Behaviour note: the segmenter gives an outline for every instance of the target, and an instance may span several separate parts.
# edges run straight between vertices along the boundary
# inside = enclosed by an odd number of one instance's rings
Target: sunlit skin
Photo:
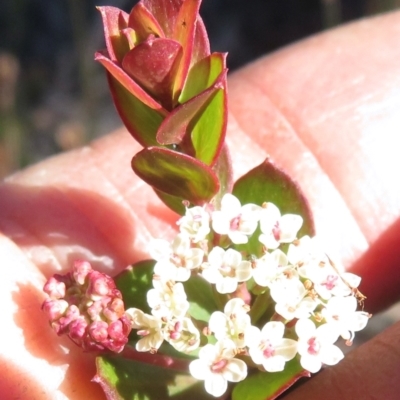
[[[400,117],[400,11],[319,35],[270,55],[231,75],[229,81],[229,142],[236,178],[261,162],[268,155],[297,180],[308,198],[315,215],[317,231],[328,245],[336,250],[348,269],[364,278],[359,290],[366,295],[365,309],[375,314],[399,299],[400,275],[400,199],[399,180],[400,162],[398,141]],[[0,340],[0,393],[3,400],[18,398],[55,399],[57,390],[72,400],[105,398],[98,386],[89,380],[95,375],[94,355],[83,353],[66,338],[59,339],[49,327],[40,306],[45,297],[41,290],[46,278],[55,272],[66,271],[75,259],[83,257],[102,272],[116,273],[132,262],[146,258],[145,248],[151,236],[171,239],[177,216],[165,208],[148,187],[137,179],[130,168],[130,160],[139,147],[126,131],[122,130],[96,141],[87,147],[49,159],[10,177],[0,188],[0,253],[1,257],[0,298],[2,320]],[[400,391],[398,372],[400,368],[400,322],[347,356],[338,365],[327,369],[287,395],[284,399],[394,399]]]

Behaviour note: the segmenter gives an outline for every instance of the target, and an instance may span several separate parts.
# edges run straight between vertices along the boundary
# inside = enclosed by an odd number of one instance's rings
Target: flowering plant
[[[96,54],[96,59],[105,66],[111,91],[119,114],[133,137],[145,148],[131,159],[134,172],[152,187],[163,202],[178,213],[176,236],[168,239],[155,238],[148,243],[149,259],[132,265],[114,278],[93,270],[88,262],[77,260],[67,275],[56,275],[49,279],[44,288],[49,297],[42,306],[57,334],[66,334],[86,351],[99,351],[95,381],[101,385],[108,399],[146,398],[150,399],[225,398],[273,399],[300,378],[319,371],[323,365],[334,365],[343,358],[343,352],[334,344],[340,336],[350,345],[356,333],[366,326],[370,314],[356,309],[364,298],[357,288],[361,278],[344,271],[340,264],[327,255],[315,235],[311,211],[297,184],[268,159],[233,183],[229,156],[225,140],[227,116],[227,96],[225,55],[217,53],[210,54],[208,40],[199,12],[200,0],[141,0],[129,14],[112,7],[101,7],[107,50]]]

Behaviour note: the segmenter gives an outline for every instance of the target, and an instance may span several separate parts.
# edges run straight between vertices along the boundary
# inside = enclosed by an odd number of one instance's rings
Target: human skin
[[[400,121],[400,11],[345,26],[298,43],[257,61],[231,75],[229,81],[229,122],[228,137],[236,178],[259,163],[268,155],[298,181],[309,201],[315,217],[317,232],[328,246],[335,250],[348,269],[362,276],[361,290],[367,297],[365,309],[374,314],[399,300],[400,294],[400,207],[398,138]],[[140,181],[130,169],[130,159],[140,148],[126,131],[122,130],[94,142],[82,149],[56,156],[9,177],[0,188],[0,299],[2,319],[0,339],[0,391],[2,399],[98,399],[105,398],[98,386],[90,381],[95,373],[93,354],[84,354],[66,338],[58,338],[50,329],[40,307],[44,297],[42,286],[51,274],[68,270],[73,259],[86,258],[95,268],[113,275],[135,261],[146,258],[145,247],[151,237],[170,238],[174,231],[175,215],[161,204],[150,188]],[[284,399],[396,399],[400,390],[400,323],[397,323],[351,353],[339,365],[328,368],[287,395]]]

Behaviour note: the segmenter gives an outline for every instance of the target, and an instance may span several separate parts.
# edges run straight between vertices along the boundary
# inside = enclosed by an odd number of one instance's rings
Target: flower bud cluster
[[[121,293],[116,287],[114,281],[108,276],[92,269],[90,263],[83,261],[75,261],[72,271],[64,275],[55,275],[48,280],[43,289],[49,298],[44,301],[42,309],[47,313],[51,326],[58,335],[66,334],[74,342],[85,350],[110,350],[114,352],[121,352],[128,340],[128,336],[131,330],[131,324],[129,318],[125,315],[125,311]]]
[[[304,220],[299,215],[289,214],[281,215],[280,210],[272,203],[242,205],[234,195],[227,194],[222,198],[220,210],[213,210],[212,205],[189,208],[179,222],[179,232],[172,242],[155,238],[148,251],[155,260],[153,287],[146,296],[152,314],[146,314],[138,309],[126,310],[133,326],[140,338],[136,344],[137,351],[156,352],[164,340],[180,351],[190,353],[200,347],[200,333],[197,321],[192,320],[189,311],[190,292],[185,293],[184,284],[194,275],[200,275],[213,286],[218,305],[224,298],[224,309],[213,312],[206,328],[201,330],[208,336],[208,342],[197,351],[198,358],[190,363],[190,372],[196,379],[204,380],[206,391],[217,398],[226,391],[228,382],[237,382],[246,378],[248,365],[257,366],[261,371],[274,372],[285,370],[285,363],[296,357],[305,370],[315,373],[324,365],[334,365],[344,357],[342,351],[334,344],[340,336],[349,344],[353,341],[355,333],[365,327],[370,315],[363,311],[357,311],[357,303],[364,299],[357,288],[361,279],[353,274],[347,273],[324,252],[315,237],[296,238]],[[259,254],[251,254],[244,250],[249,240],[258,241]]]

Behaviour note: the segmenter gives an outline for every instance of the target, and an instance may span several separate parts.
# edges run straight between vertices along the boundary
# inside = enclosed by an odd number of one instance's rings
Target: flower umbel
[[[44,287],[44,291],[48,294],[49,298],[43,302],[42,309],[47,313],[52,327],[58,335],[66,334],[79,346],[86,350],[110,350],[114,352],[121,352],[128,341],[128,336],[131,330],[131,324],[125,313],[121,292],[116,288],[114,281],[107,275],[93,270],[90,264],[85,261],[75,261],[72,272],[65,275],[55,275],[48,280]]]

